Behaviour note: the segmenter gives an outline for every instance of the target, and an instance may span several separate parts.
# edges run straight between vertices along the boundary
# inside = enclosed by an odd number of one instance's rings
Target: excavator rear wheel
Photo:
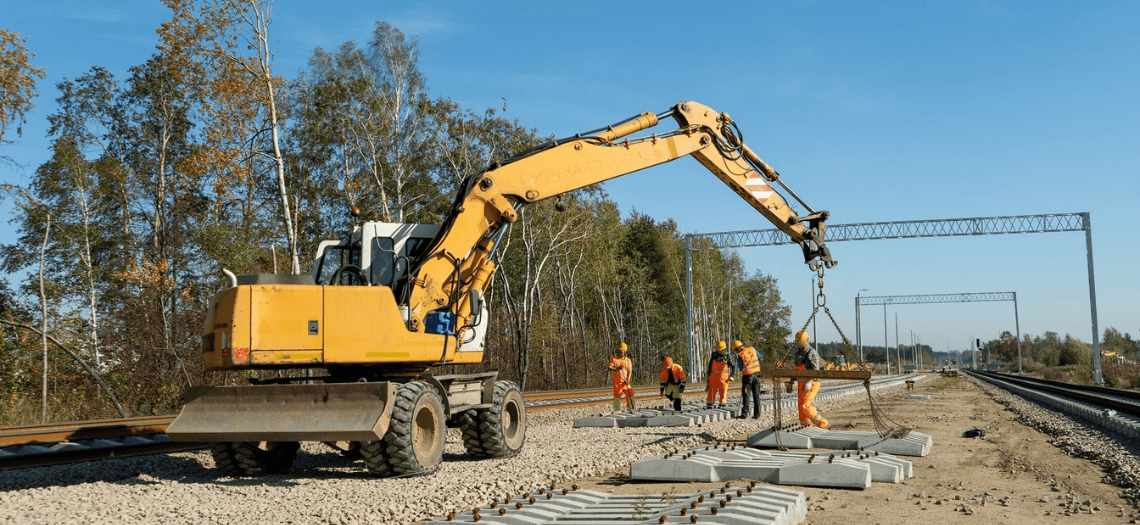
[[[385,441],[361,442],[356,450],[361,456],[368,471],[372,474],[379,477],[388,477],[394,475],[387,452]]]
[[[257,476],[275,474],[281,474],[288,471],[295,459],[300,446],[300,442],[228,442],[211,444],[211,453],[218,468],[228,475],[235,476]]]
[[[479,411],[475,410],[467,410],[453,416],[453,420],[460,430],[462,435],[463,444],[468,455],[473,458],[487,458],[488,454],[483,447],[482,435],[479,426]]]
[[[511,381],[496,381],[492,407],[478,414],[479,430],[483,457],[497,458],[512,457],[520,452],[525,442],[526,426],[526,416],[525,405],[520,389]],[[465,430],[465,445],[467,443]]]
[[[428,383],[420,381],[414,381],[401,386],[397,394],[389,428],[384,438],[390,465],[396,473],[405,475],[424,473],[434,470],[441,463],[446,437],[445,414],[441,400],[434,387]]]

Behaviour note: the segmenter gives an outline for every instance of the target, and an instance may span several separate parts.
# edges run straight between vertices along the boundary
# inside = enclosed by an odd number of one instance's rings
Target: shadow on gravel
[[[121,485],[147,485],[156,484],[165,479],[197,478],[198,481],[213,477],[212,470],[208,470],[193,456],[171,454],[111,459],[67,464],[55,466],[4,471],[0,477],[0,491],[6,491],[53,487],[65,487],[90,483],[105,483]]]

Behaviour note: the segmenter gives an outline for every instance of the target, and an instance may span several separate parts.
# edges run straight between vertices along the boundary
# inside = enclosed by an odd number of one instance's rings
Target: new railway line
[[[448,441],[448,460],[431,476],[379,479],[361,471],[361,464],[316,443],[308,443],[290,474],[264,479],[231,478],[209,468],[209,455],[202,451],[10,470],[0,473],[0,521],[106,522],[112,519],[142,523],[245,522],[291,521],[299,523],[420,523],[455,516],[455,522],[471,523],[471,509],[482,508],[485,523],[496,523],[496,499],[509,518],[532,504],[521,493],[545,502],[540,487],[557,492],[554,500],[582,498],[577,492],[613,494],[607,508],[623,520],[636,519],[638,505],[660,506],[661,493],[681,495],[719,490],[725,483],[645,483],[629,479],[632,462],[679,450],[721,443],[740,445],[741,438],[771,427],[773,412],[766,412],[759,420],[732,419],[686,428],[568,428],[569,420],[609,411],[610,388],[528,393],[524,398],[533,415],[528,426],[528,446],[520,456],[493,462],[469,460],[453,432]],[[991,403],[989,395],[1021,399],[990,386],[982,379],[938,378],[937,374],[874,377],[875,400],[897,421],[932,436],[938,452],[925,457],[909,457],[915,472],[905,486],[879,482],[862,492],[793,485],[785,488],[805,496],[811,521],[858,524],[915,521],[954,522],[968,505],[977,514],[1002,522],[1027,525],[1047,512],[1103,513],[1128,523],[1130,494],[1101,479],[1083,452],[1067,458],[1058,445],[1038,439],[1034,430],[1012,422],[1006,408],[1024,411],[1019,405]],[[850,381],[824,384],[824,388],[838,394],[819,405],[839,431],[866,431],[869,418],[862,384]],[[116,431],[74,423],[54,439],[83,435],[115,440]],[[1008,467],[1024,468],[1024,464],[995,461],[1000,457],[1024,458],[1045,469],[1045,477],[1009,476]],[[144,418],[138,421],[98,422],[121,427],[118,432],[139,431],[164,423],[164,418]],[[638,408],[661,408],[656,386],[638,388]],[[982,440],[969,440],[958,436],[966,426],[983,426],[991,432]],[[688,402],[704,401],[703,385],[690,385]],[[703,508],[700,523],[720,523]],[[666,523],[689,523],[688,517],[670,516]],[[1003,520],[1003,514],[1025,516],[1025,520]],[[0,429],[0,436],[13,443],[8,429]],[[1018,400],[1039,413],[1049,410]],[[916,379],[914,390],[901,384]],[[1042,494],[1053,499],[1042,504]]]
[[[166,415],[119,419],[61,423],[0,428],[0,470],[17,469],[77,462],[194,450],[208,448],[204,444],[172,441],[164,432],[177,416]],[[524,393],[524,399],[528,412],[592,406],[607,405],[612,402],[612,388],[604,387],[553,391],[539,391]],[[643,404],[664,399],[653,386],[634,387],[637,399]],[[704,396],[705,384],[691,384],[685,393],[686,397]],[[851,388],[850,384],[825,384],[824,389]],[[770,394],[762,398],[770,405],[772,401]]]
[[[207,447],[201,443],[187,443],[173,441],[163,433],[177,415],[164,415],[119,419],[60,423],[0,428],[0,470],[62,464],[75,462],[202,449]],[[606,404],[612,401],[612,390],[607,387],[553,391],[537,391],[523,394],[528,412]],[[662,399],[657,393],[657,387],[643,386],[634,389],[639,399],[649,401]],[[695,384],[686,393],[699,393],[704,391],[704,384]]]
[[[1140,438],[1140,392],[1106,387],[1075,384],[1030,377],[975,370],[966,370],[969,374],[980,380],[1047,407],[1081,419],[1091,424],[1131,438]]]

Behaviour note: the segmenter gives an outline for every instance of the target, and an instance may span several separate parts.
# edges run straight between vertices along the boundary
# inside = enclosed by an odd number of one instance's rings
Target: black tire
[[[212,444],[211,453],[218,469],[228,475],[245,477],[278,474],[287,472],[295,460],[300,446],[300,442],[230,442]]]
[[[511,381],[496,381],[492,408],[478,413],[481,445],[484,457],[497,458],[513,457],[520,452],[525,442],[526,432],[526,416],[525,405],[520,389]]]
[[[379,477],[388,477],[393,475],[394,473],[390,464],[385,441],[381,441],[363,442],[359,443],[358,451],[368,471],[372,474]]]
[[[428,382],[414,381],[401,386],[397,395],[389,429],[384,438],[390,465],[396,474],[409,475],[433,471],[441,462],[446,439],[445,414],[442,403],[435,389]]]
[[[487,451],[483,448],[483,442],[479,425],[479,412],[476,410],[467,410],[452,417],[461,432],[464,446],[468,456],[478,459],[488,457]]]

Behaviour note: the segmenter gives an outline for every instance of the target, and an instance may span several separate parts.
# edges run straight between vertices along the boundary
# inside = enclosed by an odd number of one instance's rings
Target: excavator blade
[[[379,441],[387,431],[395,399],[396,386],[389,382],[364,383],[206,387],[189,392],[187,396],[196,396],[184,406],[179,416],[167,429],[166,434],[176,441],[207,442],[308,441]]]

